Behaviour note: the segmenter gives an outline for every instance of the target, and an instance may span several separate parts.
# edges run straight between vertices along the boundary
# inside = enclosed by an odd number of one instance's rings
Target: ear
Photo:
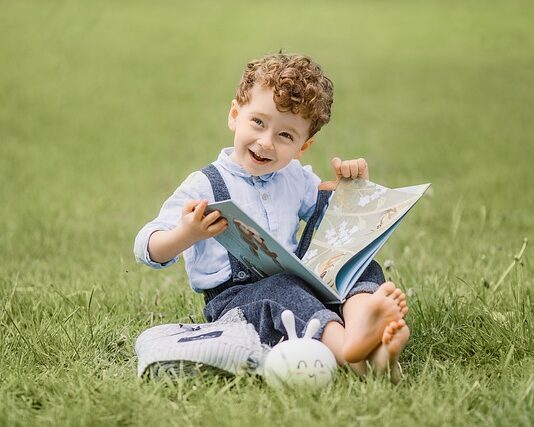
[[[284,310],[281,315],[282,322],[286,330],[288,337],[289,340],[293,340],[298,338],[297,337],[295,325],[295,320],[293,312],[290,310]]]
[[[235,132],[236,126],[236,120],[239,114],[239,106],[238,102],[234,99],[233,101],[232,99],[231,107],[228,116],[228,125],[229,129],[233,132]]]
[[[308,150],[315,141],[313,138],[314,137],[311,137],[303,144],[299,151],[295,154],[294,159],[300,159],[304,153],[304,152]]]
[[[314,318],[313,319],[309,321],[306,327],[305,333],[303,337],[305,339],[312,339],[312,338],[319,329],[320,325],[320,321],[318,319]]]

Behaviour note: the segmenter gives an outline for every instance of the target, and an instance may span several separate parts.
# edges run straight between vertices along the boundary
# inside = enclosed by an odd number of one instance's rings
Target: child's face
[[[252,89],[250,95],[250,101],[244,105],[239,105],[234,99],[229,113],[228,122],[229,127],[234,133],[234,152],[229,156],[249,173],[254,176],[264,175],[284,168],[293,159],[298,159],[309,147],[313,141],[309,136],[310,121],[292,112],[279,112],[273,100],[273,90],[256,84]]]

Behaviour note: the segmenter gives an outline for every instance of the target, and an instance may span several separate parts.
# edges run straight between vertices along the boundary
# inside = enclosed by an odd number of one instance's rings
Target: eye
[[[262,120],[258,118],[254,117],[250,120],[253,122],[257,125],[263,127],[264,124]]]
[[[319,360],[316,360],[315,363],[315,368],[322,368],[324,367],[323,363]]]
[[[297,369],[302,369],[307,368],[307,365],[305,361],[299,361],[298,366],[297,364]]]
[[[294,139],[292,135],[286,132],[282,132],[279,134],[282,138],[287,139],[291,141],[295,140]]]

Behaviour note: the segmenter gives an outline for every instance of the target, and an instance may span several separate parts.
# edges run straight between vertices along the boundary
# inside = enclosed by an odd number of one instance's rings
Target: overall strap
[[[201,170],[209,180],[213,191],[214,197],[216,202],[231,199],[228,188],[223,178],[217,168],[212,164],[211,164]],[[248,269],[236,258],[232,254],[228,252],[229,259],[232,273],[232,278],[233,282],[255,281],[256,279]]]
[[[319,190],[316,203],[314,212],[306,224],[305,228],[302,234],[297,248],[295,253],[298,258],[302,259],[308,249],[313,237],[313,233],[317,225],[319,219],[320,219],[332,193],[332,191],[324,190]]]

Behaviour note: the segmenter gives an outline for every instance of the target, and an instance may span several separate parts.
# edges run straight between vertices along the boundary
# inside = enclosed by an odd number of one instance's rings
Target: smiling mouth
[[[270,161],[271,161],[271,159],[263,157],[255,153],[251,150],[249,148],[249,152],[252,158],[256,161],[262,163],[266,163]]]

